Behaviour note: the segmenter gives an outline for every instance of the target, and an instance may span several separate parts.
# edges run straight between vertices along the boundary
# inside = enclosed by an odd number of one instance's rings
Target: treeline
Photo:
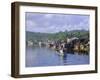
[[[27,42],[29,40],[35,41],[39,41],[52,40],[65,40],[66,38],[70,38],[74,37],[81,38],[89,39],[89,31],[83,30],[71,30],[73,31],[68,31],[53,33],[46,33],[34,32],[30,32],[26,31],[26,38]]]

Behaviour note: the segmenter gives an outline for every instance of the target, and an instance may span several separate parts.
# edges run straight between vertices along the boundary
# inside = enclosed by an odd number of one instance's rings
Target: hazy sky
[[[36,32],[47,33],[54,33],[56,32],[68,30],[68,31],[73,30],[80,30],[84,29],[85,30],[89,30],[89,20],[90,22],[89,17],[88,15],[81,15],[67,14],[55,14],[41,13],[34,13],[26,12],[25,18],[26,24],[26,31]]]

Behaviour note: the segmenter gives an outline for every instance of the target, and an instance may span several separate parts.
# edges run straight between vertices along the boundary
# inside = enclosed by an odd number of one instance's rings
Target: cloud
[[[87,15],[77,15],[65,14],[67,15],[63,14],[51,14],[37,13],[26,13],[26,29],[27,31],[36,32],[50,33],[54,33],[56,32],[68,30],[68,31],[73,30],[80,30],[82,29],[89,30],[89,16]]]
[[[37,26],[37,25],[34,21],[30,20],[27,20],[26,23],[26,30],[28,31],[32,30],[31,31],[35,29],[33,28]]]
[[[32,27],[36,26],[36,23],[35,22],[31,20],[27,20],[26,23],[27,26],[34,26]]]
[[[45,18],[49,19],[54,17],[54,14],[45,14],[44,17]]]

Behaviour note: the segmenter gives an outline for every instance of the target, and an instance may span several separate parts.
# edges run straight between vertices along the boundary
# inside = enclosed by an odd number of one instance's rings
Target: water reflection
[[[63,56],[63,62],[65,66],[67,62],[67,55],[65,53]]]
[[[87,54],[86,56],[86,54],[71,52],[67,53],[65,52],[63,56],[59,55],[60,53],[49,48],[41,47],[26,47],[26,60],[25,58],[26,62],[26,67],[34,67],[39,66],[37,67],[42,66],[53,66],[68,65],[72,65],[85,64],[89,64],[89,55]]]

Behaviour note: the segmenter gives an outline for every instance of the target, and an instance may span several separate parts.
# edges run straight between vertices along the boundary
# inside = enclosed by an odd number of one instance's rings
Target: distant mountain
[[[63,40],[67,38],[75,37],[80,38],[85,38],[89,39],[89,31],[83,30],[73,30],[71,31],[67,31],[55,33],[46,33],[34,32],[30,32],[26,31],[26,40],[38,41],[51,40],[61,40],[62,39]]]

